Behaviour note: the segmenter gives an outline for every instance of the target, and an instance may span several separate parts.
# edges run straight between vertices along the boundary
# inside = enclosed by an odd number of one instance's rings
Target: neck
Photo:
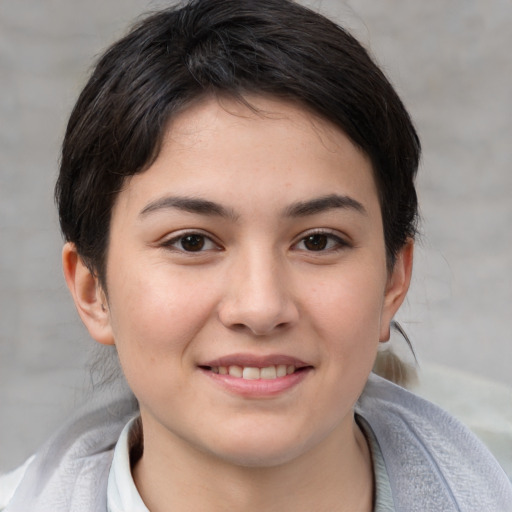
[[[344,433],[335,432],[312,449],[288,462],[270,467],[246,467],[227,462],[189,447],[180,446],[180,442],[171,443],[170,450],[165,450],[150,433],[144,432],[144,453],[132,471],[136,485],[146,506],[153,512],[205,510],[213,512],[231,510],[281,512],[288,509],[297,512],[324,511],[349,512],[371,512],[373,499],[373,474],[370,453],[364,436],[353,420]]]

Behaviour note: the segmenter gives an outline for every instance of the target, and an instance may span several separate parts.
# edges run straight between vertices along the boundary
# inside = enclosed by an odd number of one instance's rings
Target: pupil
[[[203,236],[199,235],[189,235],[182,238],[181,243],[182,247],[187,251],[200,251],[204,246],[205,242]]]
[[[327,236],[319,234],[313,235],[307,237],[305,241],[305,246],[310,250],[315,251],[324,250],[327,245]]]

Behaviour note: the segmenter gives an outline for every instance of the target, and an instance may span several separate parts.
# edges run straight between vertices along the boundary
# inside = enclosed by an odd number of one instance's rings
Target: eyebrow
[[[182,196],[167,196],[151,202],[142,209],[139,216],[143,217],[153,212],[168,209],[176,209],[197,214],[211,216],[217,216],[230,219],[234,221],[238,220],[238,215],[232,210],[212,201],[204,199]],[[305,201],[298,201],[288,206],[284,211],[284,217],[303,217],[320,213],[334,209],[346,209],[353,210],[365,215],[367,214],[366,210],[362,204],[349,196],[332,194]]]
[[[300,201],[292,204],[286,208],[284,214],[288,217],[303,217],[320,213],[334,209],[344,209],[353,210],[365,215],[367,215],[367,212],[363,205],[358,201],[348,196],[335,194],[331,194],[306,201]]]
[[[214,202],[204,199],[182,196],[167,196],[151,202],[142,209],[139,216],[143,217],[150,213],[161,210],[170,209],[176,209],[197,214],[211,216],[217,216],[236,220],[238,217],[234,211]]]

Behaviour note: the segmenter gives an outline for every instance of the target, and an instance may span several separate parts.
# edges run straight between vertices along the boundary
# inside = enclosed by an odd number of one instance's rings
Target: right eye
[[[217,250],[218,246],[208,237],[204,234],[191,232],[193,233],[185,233],[166,241],[161,245],[164,247],[183,252],[196,253],[212,250]]]

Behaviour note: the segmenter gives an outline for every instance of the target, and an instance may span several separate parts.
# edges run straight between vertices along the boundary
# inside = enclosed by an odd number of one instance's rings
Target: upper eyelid
[[[176,232],[163,236],[157,243],[159,245],[163,247],[169,247],[177,242],[181,239],[187,236],[194,235],[198,235],[203,237],[207,239],[211,242],[218,247],[222,247],[222,244],[218,240],[218,239],[211,234],[199,229],[184,229],[184,230]]]
[[[309,236],[316,235],[324,235],[333,237],[338,239],[348,244],[349,243],[349,239],[348,235],[344,234],[337,230],[328,228],[314,228],[301,233],[294,239],[297,240],[293,243],[295,244],[301,241]]]
[[[212,241],[216,241],[216,237],[210,233],[205,231],[201,229],[187,229],[175,231],[171,233],[168,233],[160,238],[160,241],[167,242],[180,239],[180,238],[191,235],[199,235],[212,240]]]
[[[305,251],[314,255],[318,256],[330,254],[345,249],[353,248],[355,246],[350,239],[336,231],[318,229],[316,230],[312,230],[303,234],[291,245],[291,250]],[[335,243],[335,247],[328,248],[316,251],[309,251],[305,249],[300,249],[299,245],[306,242],[305,241],[308,237],[315,235],[324,235],[332,239],[330,241]]]
[[[161,245],[171,245],[187,235],[198,235],[203,236],[208,239],[217,246],[222,247],[222,244],[217,237],[210,233],[201,229],[189,229],[185,228],[185,229],[165,235],[157,243]],[[351,245],[350,238],[346,235],[337,230],[329,228],[312,228],[301,233],[294,238],[291,245],[295,246],[309,236],[316,235],[325,235],[336,239],[347,245]]]

